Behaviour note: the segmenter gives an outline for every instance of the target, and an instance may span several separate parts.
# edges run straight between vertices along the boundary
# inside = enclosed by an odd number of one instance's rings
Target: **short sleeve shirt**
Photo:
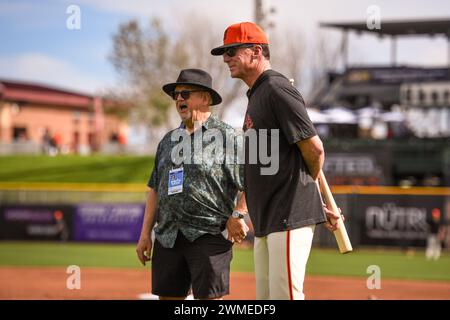
[[[278,171],[273,174],[262,174],[262,169],[271,165],[258,160],[255,164],[248,160],[252,148],[250,144],[255,143],[246,138],[245,189],[248,209],[255,231],[255,236],[260,237],[265,236],[273,232],[284,231],[325,222],[326,218],[323,210],[321,197],[316,185],[307,168],[306,164],[296,143],[316,135],[315,129],[307,113],[302,95],[290,83],[288,79],[281,74],[273,70],[267,70],[261,74],[247,94],[249,100],[243,128],[249,138],[250,131],[254,131],[258,147],[265,139],[270,147],[274,145],[275,138],[279,145],[273,149],[278,155]]]
[[[232,147],[234,154],[238,154],[236,139],[238,135],[233,128],[211,115],[196,132],[190,136],[190,154],[184,155],[190,160],[177,165],[173,160],[172,151],[180,146],[180,139],[172,137],[189,136],[183,127],[170,131],[160,142],[157,149],[154,168],[147,185],[158,193],[155,234],[162,247],[171,248],[174,244],[179,230],[188,240],[192,241],[205,234],[219,234],[225,227],[226,222],[234,209],[238,192],[243,190],[243,164],[238,164],[238,160],[229,161],[225,158],[220,158]],[[168,191],[169,171],[183,167],[183,192],[169,195]],[[203,133],[200,142],[200,149],[196,150],[194,145],[195,141],[194,135],[199,133],[199,129]],[[208,137],[208,132],[221,135],[223,141],[219,144],[215,144],[215,138]],[[202,155],[207,161],[196,162],[194,158]],[[216,158],[223,161],[213,161],[212,157]]]

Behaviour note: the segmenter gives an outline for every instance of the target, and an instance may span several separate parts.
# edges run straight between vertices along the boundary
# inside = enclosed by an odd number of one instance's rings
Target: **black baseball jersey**
[[[249,101],[243,128],[246,133],[246,156],[244,180],[247,204],[249,212],[255,231],[255,236],[262,237],[274,232],[289,230],[325,222],[326,217],[322,207],[322,202],[316,185],[307,168],[296,142],[310,138],[316,135],[315,129],[307,113],[303,98],[285,76],[273,70],[267,70],[261,74],[247,94]],[[261,139],[268,141],[268,150],[271,150],[273,142],[271,138],[278,130],[278,147],[276,151],[279,156],[279,167],[276,174],[263,175],[261,169],[271,166],[265,161],[261,162],[259,157],[257,163],[251,162],[252,143],[249,132],[250,128],[255,131],[259,150]]]

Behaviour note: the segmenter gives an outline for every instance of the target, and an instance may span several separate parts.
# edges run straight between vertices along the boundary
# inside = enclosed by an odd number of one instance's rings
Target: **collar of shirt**
[[[278,74],[277,72],[271,69],[267,69],[269,70],[264,71],[257,79],[251,88],[250,87],[246,93],[247,97],[250,98],[253,93],[257,88],[263,82],[269,77],[272,75],[274,75]]]
[[[206,130],[214,127],[215,120],[216,120],[214,115],[212,114],[211,114],[206,121],[202,123],[202,128],[206,129]],[[181,122],[179,127],[177,128],[181,129],[185,129],[185,125],[184,122]]]

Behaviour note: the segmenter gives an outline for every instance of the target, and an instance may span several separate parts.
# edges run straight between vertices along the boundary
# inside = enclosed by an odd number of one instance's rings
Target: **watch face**
[[[232,215],[234,218],[243,218],[243,215],[236,211],[234,211]]]

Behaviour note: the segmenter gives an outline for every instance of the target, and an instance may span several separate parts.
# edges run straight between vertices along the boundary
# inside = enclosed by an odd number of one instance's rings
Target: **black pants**
[[[224,238],[221,234],[216,235],[206,234],[191,242],[179,231],[177,238],[173,248],[165,248],[156,240],[153,248],[152,265],[152,293],[159,296],[172,297],[184,297],[188,295],[190,287],[192,287],[193,294],[196,299],[218,298],[223,296],[229,294],[229,285],[230,265],[232,257],[232,243]]]

